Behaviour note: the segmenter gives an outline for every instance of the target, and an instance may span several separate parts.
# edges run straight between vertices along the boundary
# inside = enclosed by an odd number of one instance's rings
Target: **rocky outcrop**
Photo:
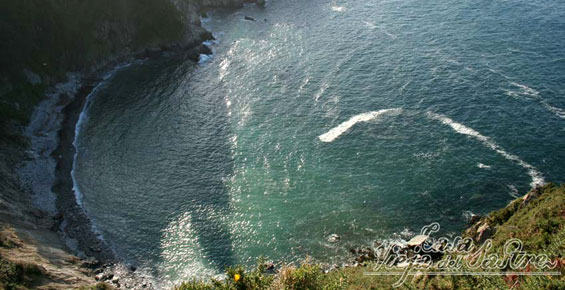
[[[486,223],[481,224],[481,225],[477,230],[476,242],[480,244],[482,244],[483,243],[493,235],[493,231],[489,225],[489,224],[485,222]]]

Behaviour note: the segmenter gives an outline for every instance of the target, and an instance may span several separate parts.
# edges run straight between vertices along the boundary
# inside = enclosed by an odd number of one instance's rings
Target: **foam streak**
[[[356,124],[360,122],[367,122],[375,119],[384,114],[399,113],[403,110],[399,108],[395,108],[393,109],[386,109],[377,111],[373,111],[356,115],[352,117],[348,120],[333,128],[326,133],[319,136],[319,139],[323,142],[331,142],[338,138],[341,135],[346,132]]]
[[[538,171],[535,167],[524,161],[517,156],[507,152],[502,148],[487,137],[481,134],[477,131],[462,124],[456,122],[449,118],[445,116],[429,112],[428,113],[428,117],[432,119],[437,120],[444,124],[449,126],[455,131],[460,134],[466,135],[476,139],[480,141],[487,147],[493,150],[508,160],[512,161],[519,165],[528,171],[528,175],[532,178],[531,186],[534,187],[545,184],[544,178],[542,173]]]

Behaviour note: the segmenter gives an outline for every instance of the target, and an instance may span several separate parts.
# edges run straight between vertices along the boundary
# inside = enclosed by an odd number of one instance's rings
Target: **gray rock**
[[[473,225],[479,221],[480,221],[480,220],[482,216],[477,214],[472,214],[470,218],[469,223],[471,225]]]
[[[485,223],[477,229],[477,236],[476,241],[480,244],[482,244],[483,243],[493,235],[493,231],[491,227],[486,223]]]
[[[540,192],[539,188],[536,187],[526,194],[522,199],[523,199],[522,206],[524,206],[528,204],[531,200],[535,199],[540,196]]]
[[[408,247],[412,247],[421,246],[429,239],[429,236],[425,235],[415,235],[411,240],[407,242]]]

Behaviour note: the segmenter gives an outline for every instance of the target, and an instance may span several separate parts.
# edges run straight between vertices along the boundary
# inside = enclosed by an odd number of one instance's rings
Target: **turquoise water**
[[[251,5],[237,11],[215,11],[204,23],[219,39],[211,45],[216,54],[198,65],[175,58],[152,60],[120,70],[92,95],[79,130],[75,176],[83,206],[100,232],[122,258],[164,282],[218,274],[228,264],[253,264],[260,255],[273,260],[298,261],[309,255],[318,260],[336,263],[347,256],[348,248],[407,231],[417,232],[422,225],[438,221],[445,233],[458,233],[465,227],[469,213],[485,213],[501,207],[536,184],[565,181],[565,8],[561,1],[390,1],[272,0],[264,10]],[[343,237],[339,243],[328,243],[327,236],[334,233]],[[244,16],[254,17],[258,22],[245,21]]]

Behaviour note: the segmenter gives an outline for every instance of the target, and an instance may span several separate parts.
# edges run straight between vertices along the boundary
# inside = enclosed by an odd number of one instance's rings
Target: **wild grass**
[[[19,263],[11,262],[7,260],[0,256],[0,289],[27,289],[33,286],[37,280],[40,280],[44,274],[44,271],[38,266],[34,264],[28,263]]]

